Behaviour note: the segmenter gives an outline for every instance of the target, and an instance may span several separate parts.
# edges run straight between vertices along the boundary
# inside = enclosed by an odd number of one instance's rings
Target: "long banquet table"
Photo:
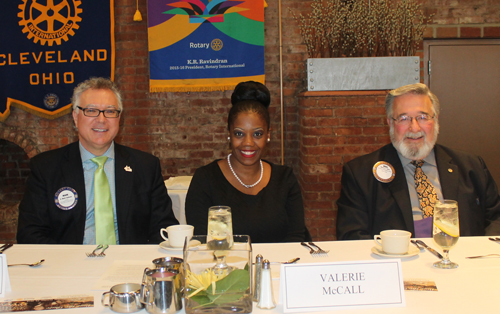
[[[115,261],[135,261],[144,262],[144,267],[150,266],[152,259],[164,256],[173,256],[182,257],[182,251],[168,251],[156,245],[127,245],[113,246],[108,249],[104,258],[87,258],[85,253],[93,250],[94,246],[74,245],[15,245],[5,252],[9,264],[33,262],[44,258],[46,263],[36,268],[21,266],[9,268],[12,291],[7,293],[5,298],[0,300],[33,298],[49,296],[94,295],[94,308],[64,309],[49,313],[113,313],[110,309],[103,307],[100,301],[103,290],[92,290],[95,284]],[[451,260],[458,263],[459,267],[453,270],[436,269],[431,264],[438,259],[428,251],[421,251],[417,256],[401,259],[404,279],[427,279],[435,281],[438,291],[405,291],[406,307],[347,310],[339,310],[334,313],[385,313],[496,313],[500,305],[500,258],[467,259],[464,257],[493,253],[500,253],[500,243],[489,241],[487,237],[462,237],[450,252]],[[371,239],[361,241],[345,241],[317,242],[324,250],[331,250],[327,257],[312,257],[308,250],[297,243],[275,244],[253,244],[253,255],[260,254],[271,261],[285,261],[295,257],[300,257],[299,263],[308,263],[386,259],[370,252],[375,243]],[[279,278],[279,265],[272,264],[274,297],[278,302]],[[274,310],[259,310],[254,302],[253,313],[283,313],[283,307],[278,304]],[[438,248],[432,239],[422,239],[430,246]],[[141,278],[137,278],[136,282],[140,284]],[[137,313],[148,313],[144,310]]]

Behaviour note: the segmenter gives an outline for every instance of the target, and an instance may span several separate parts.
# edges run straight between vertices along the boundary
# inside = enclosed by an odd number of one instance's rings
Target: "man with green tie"
[[[75,89],[73,95],[73,120],[78,131],[79,141],[57,149],[39,154],[30,161],[31,172],[27,182],[25,194],[19,206],[19,220],[17,238],[18,243],[102,244],[141,244],[161,242],[160,229],[178,223],[172,211],[172,204],[163,180],[159,159],[147,153],[117,144],[114,140],[119,130],[119,123],[123,108],[120,92],[111,80],[101,78],[92,78],[79,84]]]

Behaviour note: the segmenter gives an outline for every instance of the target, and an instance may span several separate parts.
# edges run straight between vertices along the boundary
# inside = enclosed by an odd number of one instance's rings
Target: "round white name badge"
[[[73,188],[67,187],[63,187],[58,190],[55,194],[55,202],[56,206],[63,210],[69,210],[75,207],[78,201],[78,196],[77,192]]]
[[[383,161],[378,161],[373,167],[373,173],[376,179],[381,182],[384,183],[388,183],[392,181],[394,179],[395,175],[395,170],[391,164],[387,162]]]

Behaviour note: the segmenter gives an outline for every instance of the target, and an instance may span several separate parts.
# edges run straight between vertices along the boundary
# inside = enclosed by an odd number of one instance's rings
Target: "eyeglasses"
[[[79,106],[76,107],[82,110],[83,114],[88,117],[98,117],[102,111],[104,117],[109,118],[118,118],[120,114],[121,110],[114,109],[110,109],[100,110],[96,108],[83,108]]]
[[[392,118],[396,123],[402,125],[406,125],[406,126],[411,124],[413,119],[415,119],[418,124],[421,125],[427,125],[432,122],[435,116],[431,116],[427,114],[421,114],[414,117],[411,117],[407,115],[402,115],[396,118]]]

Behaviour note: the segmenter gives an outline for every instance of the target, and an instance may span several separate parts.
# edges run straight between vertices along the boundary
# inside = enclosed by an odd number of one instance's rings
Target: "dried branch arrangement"
[[[425,18],[420,5],[416,0],[312,0],[311,6],[312,12],[304,16],[300,13],[298,17],[292,12],[294,18],[298,21],[301,34],[305,43],[310,58],[349,57],[402,56],[413,56],[423,38],[425,28],[431,17]]]

